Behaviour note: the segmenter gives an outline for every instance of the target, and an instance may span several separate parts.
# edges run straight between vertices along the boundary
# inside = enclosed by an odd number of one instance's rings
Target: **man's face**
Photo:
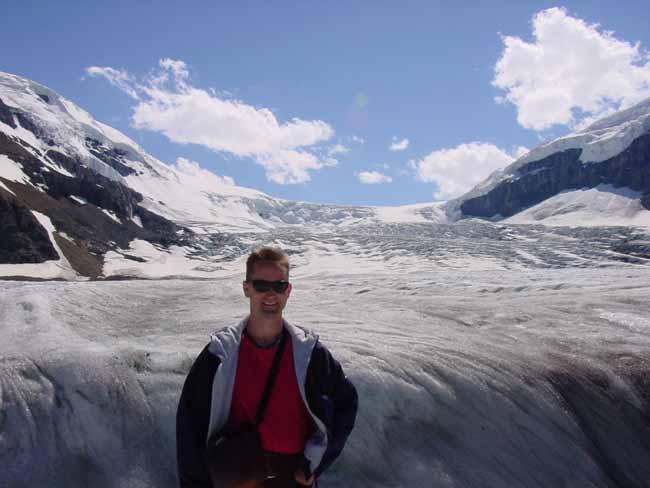
[[[286,272],[283,266],[277,263],[271,262],[258,262],[254,266],[251,276],[251,281],[242,283],[245,296],[249,298],[251,315],[262,316],[282,316],[282,312],[290,295],[291,289],[291,283],[287,288],[284,292],[279,293],[271,289],[265,292],[260,292],[254,289],[252,282],[254,280],[263,280],[272,282],[286,280]]]

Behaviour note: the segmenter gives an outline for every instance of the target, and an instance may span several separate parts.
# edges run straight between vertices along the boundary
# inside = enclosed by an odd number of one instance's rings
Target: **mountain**
[[[650,98],[634,106],[602,119],[583,129],[539,146],[504,169],[496,172],[468,193],[450,204],[449,210],[462,217],[474,217],[520,223],[603,225],[629,224],[650,225],[650,135]]]
[[[456,200],[395,207],[371,207],[319,204],[278,199],[255,190],[236,186],[232,181],[203,169],[196,163],[182,159],[171,165],[158,160],[122,133],[94,119],[90,114],[43,85],[11,74],[0,72],[0,276],[48,279],[76,279],[127,276],[171,276],[214,277],[223,270],[220,262],[235,258],[259,240],[254,235],[282,229],[311,229],[316,232],[345,232],[359,224],[442,224],[479,219],[515,224],[539,224],[569,226],[650,225],[650,99],[597,122],[586,128],[539,146]]]
[[[93,119],[91,115],[43,85],[11,74],[0,72],[0,276],[56,278],[104,277],[131,273],[125,263],[159,263],[161,275],[208,276],[219,267],[212,265],[235,244],[230,236],[234,233],[257,233],[284,226],[305,225],[326,227],[378,222],[445,222],[446,217],[442,203],[412,205],[400,207],[368,207],[316,204],[278,199],[254,190],[237,186],[185,159],[171,165],[158,161],[122,133]]]

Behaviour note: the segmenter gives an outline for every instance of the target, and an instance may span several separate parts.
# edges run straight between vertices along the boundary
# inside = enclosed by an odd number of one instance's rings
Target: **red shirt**
[[[312,419],[301,398],[294,367],[294,359],[291,339],[286,337],[286,343],[275,382],[267,407],[265,417],[259,429],[262,445],[265,450],[286,454],[302,453],[306,442],[313,433],[314,428]],[[265,349],[256,345],[246,334],[242,334],[229,420],[229,425],[237,425],[245,422],[254,423],[256,414],[278,345]]]

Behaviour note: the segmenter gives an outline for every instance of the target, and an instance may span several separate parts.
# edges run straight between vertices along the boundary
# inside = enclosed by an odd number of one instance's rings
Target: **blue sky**
[[[349,204],[396,205],[452,198],[539,142],[581,127],[593,119],[650,96],[649,34],[646,2],[543,2],[487,1],[456,4],[449,2],[152,2],[33,2],[24,0],[3,5],[5,22],[0,34],[0,69],[41,82],[89,111],[95,118],[124,132],[154,156],[172,165],[180,158],[191,160],[239,185],[255,188],[274,196],[296,200]]]

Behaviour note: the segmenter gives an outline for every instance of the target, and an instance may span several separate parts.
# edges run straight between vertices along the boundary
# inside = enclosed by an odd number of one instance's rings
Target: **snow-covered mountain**
[[[124,272],[124,266],[115,266],[116,261],[164,261],[168,274],[206,276],[206,263],[228,251],[226,233],[257,233],[283,226],[304,225],[327,227],[376,222],[444,222],[446,217],[442,203],[414,205],[391,208],[314,204],[273,198],[258,191],[237,186],[187,160],[180,160],[171,165],[158,161],[122,133],[93,119],[91,115],[43,85],[0,71],[0,212],[4,239],[0,246],[0,276],[35,276],[45,278],[99,277]]]
[[[158,160],[122,133],[95,120],[91,115],[43,85],[0,71],[0,276],[71,279],[120,276],[164,276],[219,277],[225,260],[238,259],[246,249],[271,235],[328,235],[347,239],[361,227],[360,236],[389,232],[393,235],[411,232],[430,233],[416,224],[431,226],[478,219],[501,220],[506,223],[581,226],[623,225],[650,226],[650,100],[600,121],[583,130],[540,146],[455,201],[393,207],[370,207],[318,204],[278,199],[252,189],[239,187],[183,158],[170,165]],[[398,232],[389,224],[403,225]]]
[[[562,222],[580,225],[614,225],[619,224],[650,225],[650,132],[650,99],[600,120],[585,128],[537,147],[502,170],[496,172],[465,195],[449,204],[450,212],[463,217],[469,216],[499,220],[512,217],[511,222],[555,224]],[[603,201],[609,201],[610,205],[603,207]]]

